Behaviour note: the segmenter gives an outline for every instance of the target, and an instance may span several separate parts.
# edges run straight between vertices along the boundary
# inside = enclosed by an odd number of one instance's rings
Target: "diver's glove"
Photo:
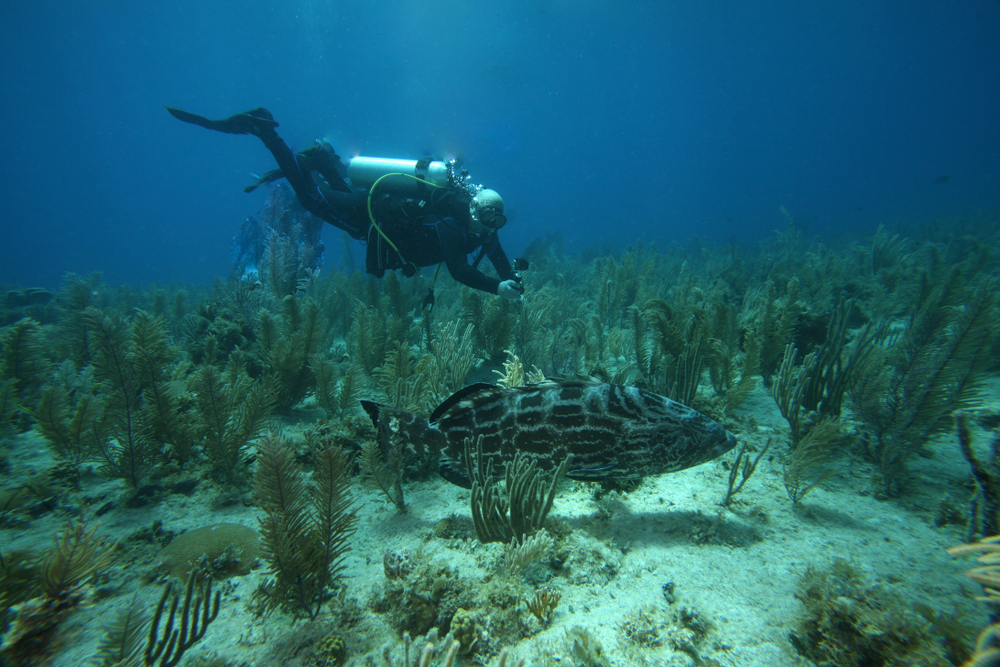
[[[515,280],[506,280],[499,283],[497,292],[499,296],[513,300],[519,300],[523,292],[523,286]]]

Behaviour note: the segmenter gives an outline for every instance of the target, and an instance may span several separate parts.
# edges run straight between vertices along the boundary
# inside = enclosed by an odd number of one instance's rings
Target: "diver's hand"
[[[519,300],[523,292],[523,288],[516,280],[506,280],[499,283],[497,292],[499,296],[513,300]]]

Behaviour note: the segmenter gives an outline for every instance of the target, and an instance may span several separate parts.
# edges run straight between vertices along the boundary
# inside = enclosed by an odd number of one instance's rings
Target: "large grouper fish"
[[[552,470],[571,455],[567,476],[573,480],[624,482],[650,475],[683,470],[717,458],[735,447],[736,441],[720,424],[690,407],[643,389],[585,380],[560,380],[509,388],[487,384],[475,384],[461,389],[439,405],[427,419],[408,411],[369,401],[360,401],[375,425],[382,448],[388,446],[419,456],[440,455],[440,474],[449,481],[467,488],[472,484],[462,464],[466,441],[474,442],[481,436],[482,455],[492,460],[498,471],[519,452],[535,461],[541,470]]]

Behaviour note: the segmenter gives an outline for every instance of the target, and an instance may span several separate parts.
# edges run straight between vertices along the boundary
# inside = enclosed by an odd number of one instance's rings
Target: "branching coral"
[[[359,302],[356,306],[349,341],[352,358],[360,367],[368,377],[372,377],[376,369],[384,363],[388,349],[388,343],[390,339],[389,320],[384,309],[371,306]]]
[[[728,507],[735,495],[739,493],[755,471],[760,460],[768,450],[771,444],[771,439],[769,438],[764,446],[751,461],[750,455],[746,455],[747,443],[743,442],[738,451],[736,457],[731,465],[726,494],[720,504]],[[740,482],[736,482],[737,474],[741,475]]]
[[[839,454],[838,443],[842,435],[840,421],[825,417],[809,429],[806,435],[796,444],[785,462],[783,472],[783,482],[790,500],[795,504],[801,501],[807,493],[827,479],[833,474],[833,462]]]
[[[296,616],[315,619],[343,572],[345,558],[350,546],[348,542],[355,530],[357,518],[348,490],[347,472],[351,464],[350,458],[338,447],[327,447],[315,453],[315,484],[309,484],[286,440],[272,433],[260,446],[259,463],[255,481],[255,493],[266,515],[260,520],[265,556],[272,578],[260,586],[259,593],[268,608],[282,607]]]
[[[336,417],[343,418],[351,408],[356,405],[354,400],[357,396],[361,386],[361,371],[352,363],[344,364],[343,375],[338,379],[338,373],[337,364],[322,354],[317,354],[312,356],[309,362],[310,369],[316,381],[316,398],[319,405],[327,414],[328,419]]]
[[[310,368],[310,360],[326,346],[326,326],[317,302],[309,297],[286,296],[282,302],[280,320],[266,311],[262,311],[259,321],[258,340],[265,381],[273,388],[275,397],[275,409],[287,411],[300,402],[315,385],[315,379]]]
[[[466,379],[474,366],[473,325],[469,324],[459,334],[459,323],[455,321],[442,326],[433,350],[434,372],[429,374],[428,381],[430,387],[438,398],[443,398],[464,386]]]
[[[81,392],[74,396],[75,404],[71,406],[69,393],[60,385],[50,385],[43,390],[41,399],[34,415],[40,432],[49,443],[54,454],[62,461],[77,466],[99,455],[103,432],[98,424],[98,418],[103,408],[95,395],[89,392]]]
[[[848,347],[847,340],[847,328],[854,309],[854,301],[839,302],[831,318],[825,341],[815,354],[814,368],[810,368],[802,396],[801,407],[808,411],[815,411],[824,416],[835,418],[840,416],[844,394],[857,376],[868,367],[869,361],[885,337],[885,328],[868,323],[859,330]]]
[[[561,593],[553,589],[546,588],[535,592],[534,596],[525,599],[526,606],[533,615],[546,627],[549,625],[555,610],[561,599]]]
[[[475,442],[475,452],[470,438],[466,440],[463,461],[472,484],[471,509],[477,536],[483,544],[496,541],[507,543],[514,539],[522,543],[526,537],[541,529],[553,503],[558,484],[568,469],[569,458],[564,459],[555,470],[547,486],[546,481],[538,470],[536,461],[527,459],[518,453],[505,467],[506,489],[501,492],[493,475],[492,459],[486,459],[482,452],[482,436]]]
[[[229,483],[239,483],[245,469],[244,454],[251,440],[259,436],[266,426],[274,405],[273,395],[268,387],[249,378],[241,365],[232,360],[223,376],[214,366],[203,366],[192,377],[191,385],[196,397],[198,408],[197,415],[201,433],[206,442],[208,453],[218,474]]]
[[[504,555],[503,572],[509,576],[512,576],[521,572],[531,564],[546,557],[553,547],[554,541],[543,528],[531,536],[526,537],[522,540],[513,539],[507,544]]]
[[[816,361],[815,352],[807,355],[801,364],[796,367],[797,349],[790,343],[786,348],[782,363],[772,386],[772,395],[779,408],[789,425],[793,447],[801,440],[808,428],[803,422],[805,416],[803,405],[805,392]]]
[[[971,292],[963,305],[951,306],[957,287],[954,280],[946,280],[940,285],[926,288],[921,307],[888,358],[893,364],[881,366],[866,364],[851,393],[853,405],[872,441],[870,448],[882,478],[881,495],[898,496],[906,482],[906,463],[931,437],[948,429],[951,425],[949,417],[956,410],[968,409],[979,400],[985,369],[990,362],[989,351],[997,337],[996,322],[997,298],[992,291],[983,286]]]
[[[16,380],[12,379],[0,380],[0,435],[4,435],[11,428],[14,416],[18,408],[18,400],[16,388]]]
[[[973,499],[973,506],[969,523],[969,535],[994,535],[1000,532],[1000,432],[995,432],[991,443],[989,456],[984,459],[977,455],[973,447],[972,436],[968,424],[968,416],[963,411],[955,415],[956,428],[961,451],[966,461],[970,464],[977,491]]]
[[[106,428],[106,436],[99,441],[105,463],[102,471],[107,475],[124,479],[134,488],[141,486],[152,463],[156,444],[150,436],[148,416],[143,409],[141,380],[131,361],[132,347],[129,340],[128,323],[119,317],[110,317],[92,307],[86,311],[85,318],[91,334],[95,375],[105,385],[105,397],[102,423]]]
[[[166,585],[151,620],[148,615],[135,600],[118,614],[117,618],[108,626],[95,654],[89,662],[95,667],[177,667],[187,650],[202,639],[209,625],[217,618],[221,603],[221,592],[212,593],[212,578],[207,578],[196,587],[197,574],[193,571],[188,577],[183,599],[173,591],[171,584]]]
[[[463,287],[462,291],[463,323],[473,324],[473,341],[476,353],[479,357],[497,363],[503,358],[506,349],[510,347],[516,327],[516,312],[512,302],[506,299],[491,298],[483,293]]]
[[[174,456],[183,463],[187,460],[192,444],[192,435],[186,421],[181,418],[181,408],[175,391],[171,390],[170,377],[167,370],[173,359],[174,355],[168,343],[166,323],[162,317],[154,317],[144,311],[138,311],[131,322],[132,364],[141,387],[146,426],[149,436],[159,449],[169,445]]]
[[[9,327],[0,343],[2,354],[0,358],[0,379],[15,380],[20,399],[32,406],[37,400],[39,391],[51,371],[51,365],[44,352],[41,326],[34,319],[24,318]]]
[[[499,376],[497,384],[507,388],[524,386],[530,383],[543,382],[545,379],[544,374],[536,367],[531,371],[526,374],[524,367],[518,355],[508,349],[507,353],[508,357],[503,365],[504,371],[502,372],[494,370],[493,373]]]
[[[432,366],[433,355],[426,355],[418,361],[414,360],[412,351],[406,343],[397,341],[389,347],[384,364],[374,372],[374,379],[378,386],[387,397],[389,405],[414,412],[422,412],[434,399],[428,385],[428,373]]]
[[[407,512],[403,491],[401,450],[397,447],[389,446],[388,456],[383,455],[380,441],[366,441],[362,446],[360,464],[362,471],[373,479],[384,494],[394,505],[399,513]],[[387,443],[392,443],[391,438]]]
[[[44,555],[40,568],[40,596],[15,606],[16,616],[0,647],[0,654],[16,667],[43,664],[53,648],[53,638],[63,620],[74,610],[90,601],[92,594],[91,581],[110,565],[117,544],[111,544],[97,535],[97,527],[89,529],[84,522],[78,521],[56,534],[54,547]]]
[[[801,306],[798,302],[798,280],[789,280],[786,286],[785,296],[779,298],[774,282],[768,279],[764,284],[747,291],[744,296],[741,318],[744,324],[746,338],[753,341],[744,343],[748,351],[752,345],[758,362],[757,366],[765,384],[769,386],[772,376],[780,364],[786,345],[791,341]]]

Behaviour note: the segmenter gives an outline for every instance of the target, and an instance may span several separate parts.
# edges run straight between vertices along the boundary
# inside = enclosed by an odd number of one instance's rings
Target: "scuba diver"
[[[257,135],[279,165],[245,190],[285,177],[305,209],[366,244],[366,271],[380,279],[387,270],[401,269],[408,278],[421,268],[444,263],[455,280],[472,288],[518,301],[524,290],[497,238],[497,232],[506,222],[503,200],[497,192],[471,183],[466,173],[457,173],[454,161],[444,162],[427,159],[414,161],[359,157],[351,160],[348,172],[328,142],[318,140],[315,146],[295,154],[275,131],[278,124],[268,110],[258,108],[220,120],[211,120],[167,105],[168,112],[179,120],[223,133]],[[500,278],[489,277],[477,269],[482,257],[488,257]],[[470,265],[468,254],[478,251]],[[322,177],[317,185],[313,171]],[[349,173],[350,185],[343,178]]]

